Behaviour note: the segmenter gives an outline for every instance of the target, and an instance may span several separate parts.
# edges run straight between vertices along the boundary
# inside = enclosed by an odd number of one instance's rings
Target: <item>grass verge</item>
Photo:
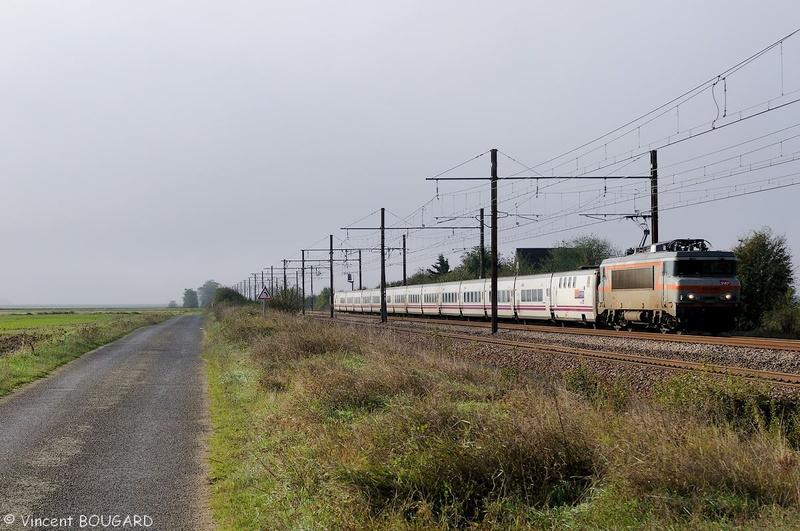
[[[667,400],[648,404],[625,398],[619,388],[607,391],[587,374],[574,376],[567,384],[592,396],[533,383],[521,375],[464,364],[366,329],[276,315],[265,318],[249,309],[224,309],[208,320],[206,354],[212,401],[213,511],[221,529],[703,529],[791,529],[800,515],[800,457],[782,431],[756,426],[745,430],[721,416],[710,422]]]
[[[5,315],[0,317],[0,328],[7,330],[0,335],[0,396],[4,396],[20,386],[45,376],[54,369],[98,347],[113,341],[140,327],[161,322],[175,315],[175,312],[161,311],[116,311],[110,312],[55,315],[51,314],[28,314],[24,316]]]

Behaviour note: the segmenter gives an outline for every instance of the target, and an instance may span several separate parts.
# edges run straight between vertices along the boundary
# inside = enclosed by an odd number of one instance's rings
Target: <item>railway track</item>
[[[766,381],[771,384],[800,390],[800,374],[790,373],[666,358],[557,345],[517,339],[508,339],[478,334],[437,331],[436,337],[459,341],[551,355],[565,356],[638,366],[679,371],[695,371],[723,375],[735,375],[754,380]],[[506,330],[514,330],[627,338],[732,346],[748,348],[800,351],[800,341],[780,340],[766,338],[647,334],[640,332],[629,332],[503,323],[500,328]],[[428,325],[448,325],[475,328],[485,328],[489,323],[474,321],[449,321],[403,317],[391,317],[389,327],[393,332],[417,335],[430,335],[430,330],[409,328],[401,326],[392,326],[392,322],[422,323]],[[336,319],[379,325],[379,320],[374,316],[340,315]]]
[[[515,340],[509,340],[491,337],[443,332],[437,332],[437,337],[445,337],[453,340],[494,345],[543,353],[571,356],[586,359],[592,359],[622,363],[633,365],[678,370],[692,370],[724,375],[732,374],[751,379],[765,380],[775,384],[787,386],[800,389],[800,375],[710,364],[637,355],[623,354],[612,352],[566,347]],[[395,327],[392,331],[416,334],[429,334],[428,331]]]
[[[719,336],[688,334],[663,334],[638,331],[623,331],[573,327],[563,327],[548,325],[536,325],[506,322],[500,322],[498,328],[502,330],[536,331],[549,333],[637,339],[686,343],[780,350],[800,352],[800,341],[785,339],[736,336]],[[478,328],[491,328],[491,323],[484,321],[468,321],[396,316],[391,316],[390,321],[448,325]],[[375,321],[379,319],[374,316],[361,316],[349,314],[337,314],[336,319],[365,319]]]

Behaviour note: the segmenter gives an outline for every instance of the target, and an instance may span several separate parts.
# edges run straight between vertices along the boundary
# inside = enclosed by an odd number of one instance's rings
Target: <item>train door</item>
[[[596,292],[597,296],[596,306],[598,315],[602,313],[606,308],[606,271],[605,267],[600,267],[599,269]]]
[[[555,283],[557,282],[557,278],[551,273],[547,282],[547,286],[545,291],[544,298],[545,307],[548,314],[551,318],[554,318],[554,303],[553,299],[555,295]]]

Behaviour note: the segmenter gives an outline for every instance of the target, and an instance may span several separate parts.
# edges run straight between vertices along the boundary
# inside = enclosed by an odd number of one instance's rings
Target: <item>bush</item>
[[[662,404],[680,413],[688,414],[716,425],[726,425],[743,434],[762,432],[785,437],[793,448],[800,448],[800,406],[796,400],[773,396],[768,385],[748,382],[740,377],[730,376],[724,377],[708,374],[686,374],[676,376],[666,381],[657,389],[656,400]]]
[[[601,380],[584,365],[564,377],[573,394],[551,387],[533,387],[529,379],[457,361],[456,352],[430,341],[398,341],[397,335],[331,321],[317,322],[275,312],[266,318],[244,308],[226,310],[219,326],[209,326],[210,364],[212,376],[216,399],[230,411],[226,421],[215,420],[215,471],[216,505],[233,528],[428,529],[706,529],[791,527],[800,513],[800,454],[785,443],[797,439],[798,416],[794,405],[744,381],[707,375],[678,377],[664,384],[656,404],[628,401],[620,383]],[[242,344],[220,343],[225,334],[248,340]],[[224,332],[224,326],[235,326],[238,333]]]
[[[229,342],[242,345],[251,343],[261,338],[267,337],[274,333],[279,328],[274,320],[265,318],[261,313],[261,309],[254,306],[237,310],[232,307],[222,305],[215,309],[215,315],[221,322],[221,334]]]
[[[600,378],[584,364],[578,368],[564,373],[564,385],[567,390],[589,400],[596,405],[609,407],[620,410],[626,406],[630,395],[630,388],[619,382],[612,382]]]
[[[760,506],[796,506],[800,500],[800,469],[796,455],[768,438],[760,436],[742,437],[727,426],[710,426],[671,414],[649,410],[625,423],[617,423],[608,435],[614,444],[604,445],[601,451],[611,473],[608,477],[618,491],[617,498],[631,498],[655,507],[662,513],[707,518],[736,520],[755,516]]]
[[[354,329],[338,327],[334,323],[305,320],[296,320],[279,316],[271,316],[265,321],[270,323],[270,327],[276,329],[277,334],[267,342],[262,341],[254,343],[251,352],[253,357],[260,361],[273,361],[300,360],[314,356],[346,352],[360,353],[361,338]]]
[[[779,335],[787,337],[800,337],[800,305],[793,301],[785,304],[775,309],[766,312],[761,321],[761,327],[764,332],[773,335]]]
[[[302,306],[302,298],[298,290],[295,289],[277,290],[272,299],[267,302],[267,308],[276,310],[287,313],[300,313]]]
[[[214,307],[221,304],[236,305],[242,305],[250,303],[251,301],[237,291],[226,287],[219,287],[215,292],[213,301]]]
[[[515,499],[535,507],[549,507],[575,503],[582,498],[591,484],[595,469],[593,445],[575,423],[568,419],[559,418],[551,406],[522,411],[485,405],[466,409],[437,393],[391,409],[379,426],[369,426],[357,438],[368,441],[364,458],[358,465],[340,467],[337,476],[357,487],[377,515],[385,511],[400,512],[412,520],[429,518],[435,521],[446,521],[455,526],[482,521],[492,506],[502,501]],[[525,403],[551,403],[551,400],[528,396]]]

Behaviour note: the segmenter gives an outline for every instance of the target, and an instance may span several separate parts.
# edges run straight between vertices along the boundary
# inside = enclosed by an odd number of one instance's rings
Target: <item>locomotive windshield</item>
[[[732,260],[681,260],[667,264],[667,274],[675,276],[735,276],[736,272],[736,262]]]

